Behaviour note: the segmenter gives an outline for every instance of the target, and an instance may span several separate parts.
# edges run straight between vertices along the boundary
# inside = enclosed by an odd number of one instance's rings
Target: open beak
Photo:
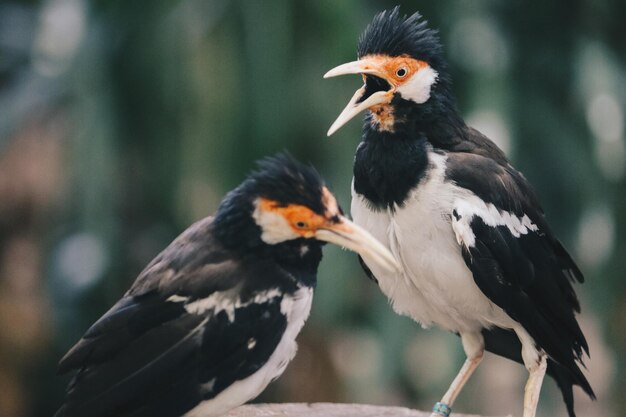
[[[356,92],[348,104],[331,126],[327,134],[329,136],[336,132],[337,130],[362,111],[370,107],[380,104],[387,104],[391,102],[395,91],[395,87],[387,81],[387,76],[381,63],[375,59],[370,58],[343,64],[328,71],[323,77],[326,78],[349,74],[361,74],[374,76],[386,83],[389,88],[385,90],[380,90],[376,87],[367,83]]]
[[[342,216],[340,222],[318,229],[316,233],[316,238],[320,240],[336,244],[356,252],[361,255],[364,259],[369,260],[378,264],[391,272],[396,272],[400,270],[400,267],[393,255],[377,240],[366,231],[349,220]]]

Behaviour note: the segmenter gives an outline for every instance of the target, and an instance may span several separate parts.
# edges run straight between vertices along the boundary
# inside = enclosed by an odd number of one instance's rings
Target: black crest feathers
[[[321,213],[325,211],[322,200],[322,189],[324,185],[323,179],[314,167],[302,163],[293,158],[288,152],[282,152],[274,156],[264,158],[257,162],[257,169],[250,174],[242,186],[257,196],[274,200],[284,205],[293,204],[299,204],[304,205],[316,212]]]
[[[428,27],[428,22],[417,12],[409,17],[400,14],[399,5],[390,10],[383,11],[376,15],[360,37],[358,47],[358,58],[372,54],[382,54],[392,56],[408,55],[416,59],[424,61],[437,70],[442,70],[445,64],[442,55],[442,46],[440,42],[438,32]]]
[[[303,205],[320,214],[325,212],[323,193],[324,181],[315,168],[297,161],[286,151],[273,156],[264,158],[257,162],[257,169],[249,174],[244,182],[225,196],[216,213],[213,223],[215,234],[223,243],[232,246],[242,246],[246,248],[261,244],[259,228],[253,220],[254,202],[257,198],[265,198],[276,202],[280,205],[285,206],[292,204]]]

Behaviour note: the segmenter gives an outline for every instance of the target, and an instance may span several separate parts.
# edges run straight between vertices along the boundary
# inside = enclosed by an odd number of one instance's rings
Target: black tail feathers
[[[597,399],[589,383],[579,370],[579,375],[573,376],[570,371],[550,359],[548,361],[547,373],[554,379],[562,393],[563,398],[569,415],[569,417],[576,417],[574,410],[573,385],[579,385],[587,395],[594,400]]]
[[[576,417],[574,409],[573,385],[579,385],[592,399],[596,399],[594,392],[589,383],[578,367],[574,365],[575,372],[565,367],[560,365],[551,359],[548,359],[547,374],[551,376],[556,382],[562,394],[569,416],[570,417]],[[522,364],[523,362],[521,355],[521,343],[513,331],[497,328],[484,329],[482,333],[484,337],[486,350]]]

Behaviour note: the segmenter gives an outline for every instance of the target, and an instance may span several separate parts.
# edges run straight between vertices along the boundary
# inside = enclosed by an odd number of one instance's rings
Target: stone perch
[[[318,403],[284,403],[282,404],[257,404],[241,406],[227,413],[224,417],[430,417],[430,412],[419,411],[401,407],[373,406],[374,405],[354,404]],[[455,413],[453,412],[450,417],[480,417],[482,416]]]

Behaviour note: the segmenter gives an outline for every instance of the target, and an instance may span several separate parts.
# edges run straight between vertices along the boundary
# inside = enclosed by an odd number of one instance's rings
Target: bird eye
[[[300,221],[296,222],[296,227],[300,228],[303,229],[301,228],[305,228],[307,227],[307,223],[303,221]]]
[[[405,67],[401,67],[396,70],[396,75],[401,78],[405,77],[407,73],[407,69]]]

